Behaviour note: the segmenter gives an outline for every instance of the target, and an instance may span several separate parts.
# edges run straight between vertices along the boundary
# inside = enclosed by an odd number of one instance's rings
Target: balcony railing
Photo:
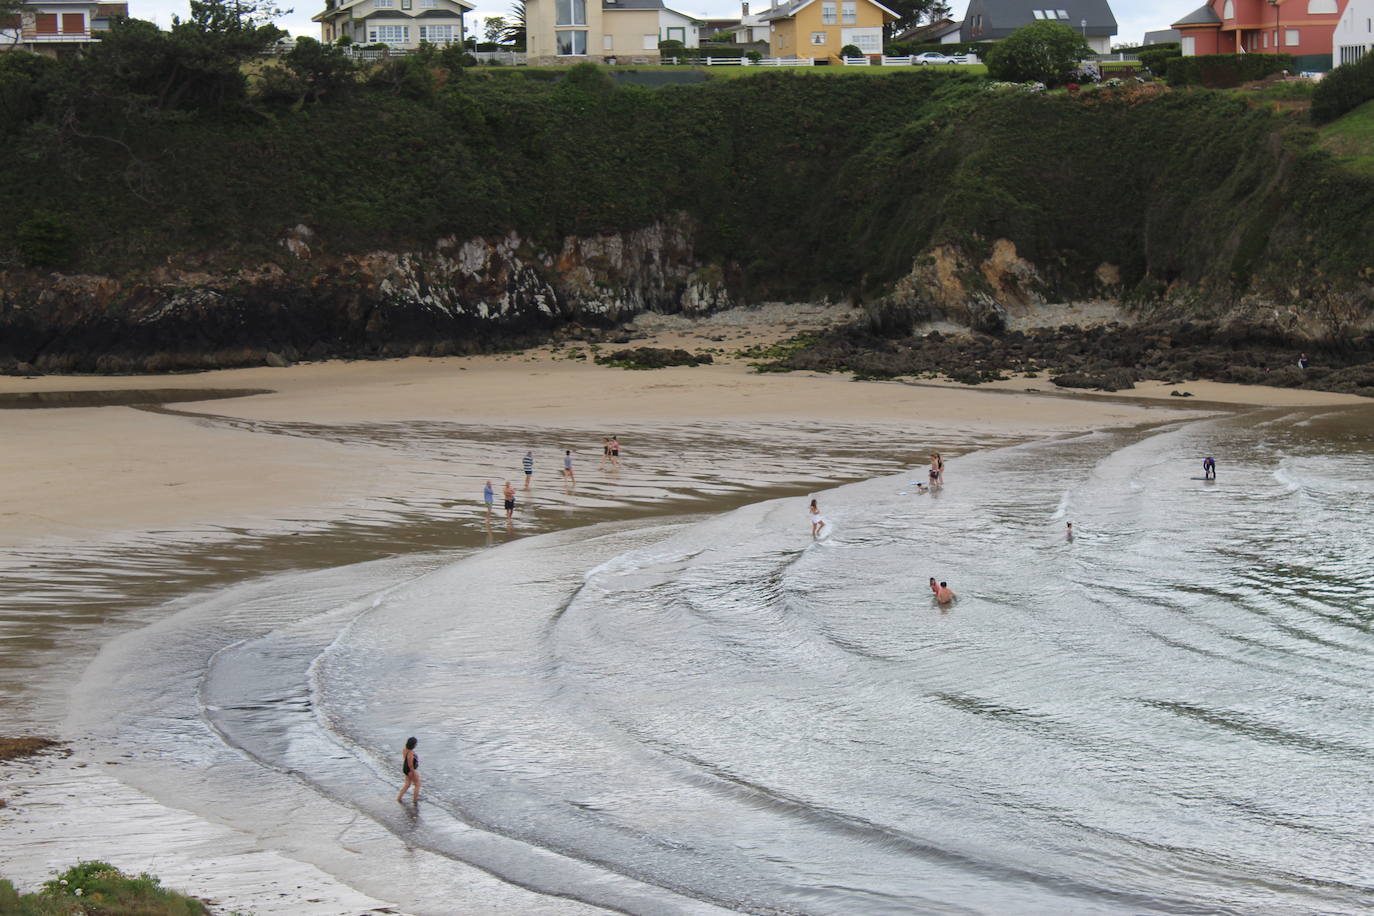
[[[19,37],[19,43],[45,43],[68,42],[89,42],[99,40],[97,36],[89,30],[78,32],[44,33],[26,30]]]

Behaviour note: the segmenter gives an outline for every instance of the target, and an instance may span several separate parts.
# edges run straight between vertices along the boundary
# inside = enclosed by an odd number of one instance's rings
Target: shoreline
[[[628,451],[625,477],[595,487],[594,455],[577,459],[589,489],[570,500],[540,504],[528,528],[524,518],[511,537],[618,518],[679,515],[746,504],[784,492],[810,491],[892,470],[891,456],[919,462],[922,449],[962,439],[976,447],[1115,426],[1201,417],[1247,404],[1223,400],[1236,392],[1154,404],[1128,395],[1081,397],[889,382],[863,386],[826,374],[754,375],[742,364],[637,373],[529,356],[415,359],[382,363],[324,363],[285,369],[225,370],[214,387],[271,387],[275,393],[151,411],[109,406],[0,413],[7,420],[32,418],[0,449],[6,464],[23,472],[5,475],[11,504],[34,497],[52,502],[53,486],[82,513],[79,525],[61,513],[26,518],[11,512],[8,541],[0,541],[0,561],[32,563],[36,555],[66,559],[66,572],[56,563],[51,584],[80,588],[59,578],[89,565],[98,544],[109,571],[108,587],[130,589],[146,571],[115,568],[133,552],[199,541],[204,554],[285,551],[274,563],[242,556],[216,577],[186,580],[182,593],[204,594],[290,565],[329,563],[331,549],[305,553],[307,542],[328,540],[331,522],[340,541],[373,534],[375,551],[395,545],[404,553],[475,537],[481,541],[476,488],[496,460],[472,458],[479,468],[455,469],[457,456],[499,451],[513,475],[522,431],[542,430],[551,437],[581,433],[591,448],[602,433],[620,435]],[[89,643],[165,618],[162,603],[129,611],[136,602],[85,630],[85,637],[49,650],[54,672],[80,672],[89,659]],[[109,786],[86,777],[119,780],[83,755],[78,735],[75,758],[63,766],[91,804],[112,797]],[[213,897],[246,900],[255,894],[254,868],[262,850],[255,839],[240,848],[229,890],[214,890]],[[336,901],[357,899],[347,883],[318,872],[311,896]],[[23,469],[10,449],[47,448],[52,461]],[[387,439],[377,431],[425,429],[438,445],[415,445],[404,436]],[[60,801],[43,802],[51,827],[78,822]],[[707,494],[704,502],[690,491],[713,475],[731,475],[730,486]],[[146,813],[145,803],[172,811],[129,788],[145,812],[119,823],[111,834],[133,831]],[[34,777],[0,767],[7,795]],[[1275,403],[1273,406],[1346,406],[1368,403],[1351,395],[1316,404]],[[452,445],[435,429],[461,437],[483,430],[486,438]],[[54,712],[66,694],[59,688],[38,705]],[[121,377],[123,390],[149,386],[145,377]],[[195,561],[195,551],[165,559],[174,566]],[[63,390],[79,390],[86,379],[68,377]],[[83,477],[109,492],[95,493],[78,485]],[[113,442],[120,465],[104,465]],[[541,454],[541,471],[554,465],[554,454]],[[0,391],[14,390],[15,379],[0,379]],[[31,391],[53,379],[24,380]],[[345,552],[351,561],[363,558],[351,544]],[[169,470],[187,479],[172,487]],[[166,853],[146,850],[150,862]]]

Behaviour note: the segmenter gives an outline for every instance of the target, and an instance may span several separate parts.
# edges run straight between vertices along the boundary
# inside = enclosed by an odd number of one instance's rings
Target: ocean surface
[[[66,730],[129,753],[128,780],[249,830],[287,785],[321,794],[420,847],[548,894],[629,913],[1370,913],[1374,899],[1374,410],[1330,412],[1270,410],[974,451],[949,461],[944,488],[920,495],[924,466],[816,493],[831,531],[813,542],[804,498],[773,499],[723,513],[602,523],[472,548],[403,554],[318,572],[286,572],[182,600],[173,614],[110,642],[80,678]],[[396,804],[402,744],[417,736],[424,793],[418,809]],[[933,604],[928,577],[947,580],[960,599],[947,609]],[[1205,455],[1217,457],[1218,480],[1200,480]],[[380,860],[369,880],[383,884],[393,864]]]

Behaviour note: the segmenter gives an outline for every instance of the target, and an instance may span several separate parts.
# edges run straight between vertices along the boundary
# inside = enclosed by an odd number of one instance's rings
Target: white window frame
[[[882,54],[882,27],[858,27],[841,29],[841,45],[853,45],[857,47],[865,54]]]
[[[1226,0],[1223,6],[1222,15],[1223,20],[1234,19],[1235,17],[1235,11],[1234,0]]]
[[[587,55],[587,31],[575,29],[560,29],[555,31],[556,56],[570,57]],[[562,43],[565,38],[567,43],[567,49],[565,51]],[[581,50],[577,50],[579,43]]]
[[[1269,46],[1269,32],[1267,31],[1263,33],[1263,48],[1268,50]]]
[[[656,50],[658,45],[658,34],[643,33],[642,38],[642,50]]]
[[[614,51],[614,40],[612,34],[603,34],[603,51]]]
[[[814,46],[822,46],[828,44],[828,33],[824,31],[813,31],[810,35],[811,40],[810,43]]]
[[[1285,29],[1284,41],[1285,45],[1291,47],[1300,45],[1300,30],[1295,28]]]
[[[569,26],[587,26],[587,0],[555,0],[555,8],[556,16],[555,25],[560,27]]]
[[[439,7],[438,0],[419,0],[419,5],[421,9],[436,9]]]
[[[1063,9],[1057,9],[1057,17],[1059,20],[1063,20],[1067,21],[1069,18],[1068,12]]]
[[[666,40],[676,40],[686,45],[687,41],[686,27],[667,27],[665,30]]]
[[[1181,55],[1187,57],[1192,56],[1196,56],[1196,36],[1181,36]]]
[[[838,3],[834,0],[823,0],[821,7],[822,21],[822,25],[833,25],[837,24],[837,11]]]
[[[843,24],[849,25],[853,25],[857,23],[857,0],[844,0],[841,4],[841,20]]]
[[[395,6],[395,0],[374,0],[373,5],[375,9],[393,9]]]
[[[376,25],[369,30],[369,43],[375,44],[380,43],[390,46],[404,45],[409,44],[409,27],[402,25]],[[394,31],[400,37],[391,37]]]
[[[1034,9],[1032,12],[1035,19],[1039,20],[1045,18],[1045,11],[1038,9]]]
[[[420,40],[436,44],[443,43],[450,43],[455,41],[455,31],[456,27],[451,24],[443,25],[421,25],[419,29]],[[437,37],[433,34],[437,30],[444,30],[444,37]]]

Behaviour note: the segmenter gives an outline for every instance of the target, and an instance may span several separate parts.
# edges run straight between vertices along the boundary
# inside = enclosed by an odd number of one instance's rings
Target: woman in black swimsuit
[[[413,802],[418,803],[418,795],[420,788],[420,777],[418,771],[419,762],[418,757],[414,750],[418,743],[417,737],[409,737],[406,743],[403,758],[402,772],[406,780],[397,798],[397,802],[402,802],[407,789],[413,787]]]

